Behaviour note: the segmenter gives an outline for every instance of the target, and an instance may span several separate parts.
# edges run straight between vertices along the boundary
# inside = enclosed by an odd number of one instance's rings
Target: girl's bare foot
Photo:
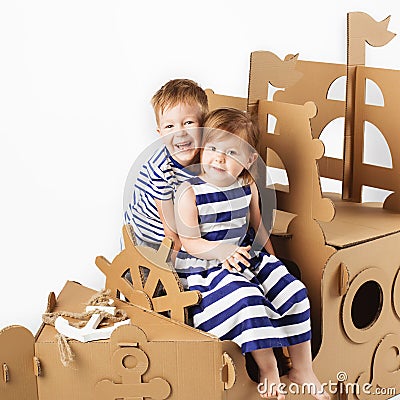
[[[303,369],[299,370],[293,368],[288,372],[288,377],[290,381],[301,386],[301,385],[305,384],[307,388],[310,388],[310,393],[315,399],[320,400],[330,400],[331,398],[329,394],[325,390],[312,369],[310,370]]]
[[[259,393],[262,398],[271,399],[271,398],[279,400],[284,400],[285,396],[282,392],[283,389],[280,380],[278,371],[276,366],[269,369],[267,368],[259,371],[260,373],[260,383],[258,386]]]

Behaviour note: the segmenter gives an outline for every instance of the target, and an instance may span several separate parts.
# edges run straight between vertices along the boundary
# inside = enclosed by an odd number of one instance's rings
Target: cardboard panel
[[[318,111],[317,115],[311,119],[312,134],[314,138],[319,138],[324,128],[332,121],[345,115],[345,101],[327,99],[329,87],[339,78],[346,75],[346,65],[338,64],[298,60],[296,66],[296,70],[302,73],[302,77],[297,83],[283,91],[276,92],[273,100],[283,102],[302,105],[308,101],[312,101],[316,104]],[[320,174],[324,177],[338,180],[342,180],[343,160],[323,156],[318,162]],[[338,140],[343,140],[343,132],[337,132]]]
[[[69,367],[63,367],[58,357],[57,342],[38,342],[37,347],[37,353],[42,362],[44,373],[38,384],[40,400],[53,400],[55,392],[60,400],[68,399],[87,400],[105,398],[125,398],[128,390],[133,396],[128,397],[164,398],[170,392],[168,399],[178,400],[187,398],[200,399],[208,398],[220,399],[223,392],[223,383],[220,372],[222,368],[222,355],[219,343],[211,340],[206,342],[196,341],[150,341],[137,344],[137,337],[131,335],[129,340],[122,342],[119,349],[108,341],[100,341],[85,343],[71,341],[71,347],[75,355],[75,362]],[[129,371],[131,361],[134,368],[133,357],[142,363],[146,362],[145,368],[134,371]],[[124,377],[122,361],[128,369]],[[145,324],[140,328],[145,330]],[[119,327],[114,333],[118,334]]]
[[[319,178],[318,167],[316,161],[323,155],[323,145],[319,139],[314,139],[311,134],[310,119],[316,114],[316,106],[311,102],[301,105],[260,100],[258,107],[258,115],[261,134],[259,146],[259,152],[264,157],[266,153],[265,148],[271,149],[278,155],[286,168],[289,184],[289,190],[281,190],[276,186],[277,203],[278,209],[286,213],[277,213],[275,232],[279,231],[280,235],[272,238],[274,247],[278,257],[289,260],[297,265],[300,271],[302,281],[306,284],[312,307],[313,346],[316,350],[319,345],[320,317],[320,281],[324,265],[328,257],[336,251],[331,246],[327,246],[323,232],[320,226],[316,221],[331,221],[335,211],[331,200],[322,196]],[[268,113],[272,115],[277,119],[276,130],[275,134],[266,133]]]
[[[393,289],[399,273],[400,257],[398,250],[400,243],[400,234],[398,233],[338,251],[330,258],[325,268],[322,283],[322,342],[320,350],[314,361],[314,368],[326,383],[329,379],[335,381],[337,372],[344,371],[347,376],[346,383],[359,382],[360,388],[365,384],[371,384],[371,394],[362,393],[356,398],[369,399],[386,399],[391,396],[374,394],[376,388],[396,388],[396,393],[400,393],[400,369],[398,359],[400,348],[400,318],[393,307],[397,302],[397,295]],[[345,264],[349,279],[347,287],[341,294],[338,283],[341,278],[341,269]]]
[[[387,210],[383,209],[381,203],[366,203],[360,204],[341,200],[340,196],[336,194],[324,194],[329,196],[334,203],[336,212],[334,220],[329,223],[319,222],[326,238],[326,243],[337,248],[345,248],[360,243],[373,240],[377,238],[399,232],[400,230],[400,214]]]
[[[346,66],[342,64],[327,63],[311,61],[298,60],[296,66],[296,70],[302,73],[301,79],[295,84],[282,91],[275,92],[274,100],[284,102],[301,105],[308,101],[313,101],[316,105],[318,109],[318,113],[311,121],[313,137],[318,138],[326,125],[333,120],[339,117],[344,117],[345,105],[345,101],[333,100],[327,98],[329,89],[334,82],[341,77],[346,75]]]
[[[60,400],[66,399],[93,400],[106,395],[123,397],[127,390],[131,390],[137,397],[178,399],[189,398],[201,399],[208,398],[222,399],[224,384],[221,375],[223,364],[223,354],[220,340],[216,337],[138,306],[115,300],[115,306],[125,310],[133,323],[140,327],[124,326],[116,329],[110,339],[84,343],[73,340],[68,341],[75,356],[74,361],[69,367],[64,367],[61,363],[53,326],[45,325],[38,336],[36,343],[36,356],[41,360],[42,374],[38,382],[39,400],[53,400],[55,392]],[[81,312],[95,291],[73,282],[67,282],[57,300],[54,311],[67,310],[73,312]],[[140,366],[146,364],[146,368],[135,370],[134,356],[138,360],[142,360]],[[121,374],[125,365],[127,376]],[[107,383],[96,386],[103,381]]]
[[[251,53],[250,60],[249,88],[248,93],[248,111],[252,113],[252,114],[257,112],[257,105],[260,100],[268,100],[268,83],[277,88],[287,88],[294,84],[302,77],[302,73],[296,69],[298,54],[294,55],[290,54],[286,56],[284,60],[282,60],[272,52],[266,51],[256,51]]]
[[[352,12],[347,14],[347,70],[346,93],[345,137],[345,157],[343,187],[343,198],[361,202],[361,192],[358,185],[354,186],[354,176],[353,167],[355,163],[359,163],[360,142],[356,135],[360,128],[359,124],[356,125],[355,114],[360,106],[365,103],[364,89],[365,85],[358,86],[356,91],[356,76],[357,66],[361,66],[365,65],[365,47],[366,43],[372,46],[377,47],[384,46],[394,38],[395,34],[387,30],[390,19],[390,16],[380,22],[376,21],[366,13],[360,12]]]
[[[215,110],[215,109],[223,107],[227,107],[234,108],[239,110],[246,111],[247,109],[247,99],[238,97],[230,96],[225,95],[215,94],[213,90],[209,89],[205,90],[208,100],[209,111]]]
[[[333,220],[334,210],[331,200],[322,198],[318,169],[316,162],[323,154],[323,146],[321,141],[311,136],[310,119],[316,115],[316,108],[314,103],[310,102],[302,106],[285,103],[271,102],[261,100],[258,107],[258,119],[261,133],[258,151],[262,157],[266,157],[266,149],[272,149],[280,158],[285,166],[288,175],[289,185],[289,193],[277,191],[277,204],[279,209],[313,220],[314,219],[328,221]],[[267,119],[269,114],[274,116],[277,120],[277,134],[267,133]],[[310,190],[303,190],[306,186]]]
[[[386,201],[384,207],[396,211],[400,212],[400,201],[399,197],[400,187],[400,155],[398,150],[400,146],[399,132],[400,130],[400,115],[398,111],[398,94],[395,90],[400,87],[400,71],[383,69],[369,68],[361,66],[357,67],[356,96],[358,100],[355,112],[354,140],[355,146],[353,154],[354,161],[353,170],[353,186],[352,188],[353,198],[361,200],[361,191],[363,185],[389,190],[394,192]],[[363,163],[364,149],[365,121],[370,122],[380,131],[388,146],[392,160],[393,168],[387,168]],[[370,79],[377,84],[384,96],[384,105],[382,106],[365,104],[365,93],[366,79]]]
[[[34,338],[31,332],[25,328],[20,326],[11,326],[0,331],[0,400],[38,400],[36,377],[34,367]]]
[[[365,43],[367,43],[371,46],[376,47],[380,47],[386,45],[397,35],[387,29],[390,21],[390,15],[381,21],[376,21],[369,15],[363,12],[351,12],[347,14],[348,54],[348,65],[352,66],[359,65],[365,65]]]
[[[137,326],[124,326],[116,329],[110,340],[103,340],[85,343],[70,341],[71,348],[75,355],[75,361],[67,368],[61,364],[55,337],[55,328],[46,324],[37,339],[36,353],[42,364],[42,375],[38,383],[40,400],[49,400],[54,398],[54,393],[58,393],[57,400],[70,399],[85,400],[109,398],[117,394],[122,397],[128,390],[138,398],[145,394],[144,398],[163,398],[179,400],[188,398],[199,399],[241,399],[245,393],[248,399],[259,399],[257,384],[250,379],[246,370],[245,360],[238,345],[230,341],[221,341],[216,337],[165,317],[144,308],[116,300],[115,307],[124,309]],[[95,292],[75,282],[67,282],[57,299],[54,311],[65,310],[80,312]],[[141,364],[140,372],[134,367]]]

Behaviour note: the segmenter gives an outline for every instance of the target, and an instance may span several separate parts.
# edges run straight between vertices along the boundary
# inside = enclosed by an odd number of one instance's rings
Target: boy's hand
[[[245,247],[239,247],[228,257],[222,262],[222,266],[226,268],[230,271],[234,269],[238,270],[239,272],[243,270],[242,269],[239,265],[239,261],[240,262],[247,267],[251,266],[250,265],[249,261],[247,260],[251,258],[251,257],[248,251],[250,250],[251,246],[249,245]]]

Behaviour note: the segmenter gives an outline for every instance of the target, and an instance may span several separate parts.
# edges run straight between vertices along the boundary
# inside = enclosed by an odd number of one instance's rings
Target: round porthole
[[[383,290],[391,286],[385,273],[380,268],[369,268],[362,271],[351,281],[348,289],[343,299],[341,318],[343,326],[347,336],[355,343],[364,343],[372,339],[377,335],[380,328],[379,323],[384,307],[386,299],[391,296]]]
[[[383,296],[382,290],[379,284],[373,279],[362,284],[356,292],[351,307],[351,318],[354,325],[357,329],[366,329],[372,325],[378,318],[381,311]]]

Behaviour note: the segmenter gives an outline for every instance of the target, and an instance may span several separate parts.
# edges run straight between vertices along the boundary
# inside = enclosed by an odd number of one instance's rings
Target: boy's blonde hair
[[[237,109],[231,108],[220,108],[212,111],[207,115],[204,124],[205,128],[203,132],[202,143],[202,147],[211,140],[219,140],[229,133],[233,134],[249,144],[249,152],[255,152],[257,145],[259,134],[258,126],[247,113]],[[245,184],[249,184],[254,181],[253,176],[255,175],[249,169],[244,168],[240,176]]]
[[[165,109],[173,107],[179,104],[197,104],[201,111],[201,125],[203,122],[204,118],[208,111],[208,100],[205,91],[195,82],[189,79],[175,79],[169,81],[160,88],[154,95],[151,100],[152,105],[156,116],[157,124],[159,123],[159,114],[164,112]]]

